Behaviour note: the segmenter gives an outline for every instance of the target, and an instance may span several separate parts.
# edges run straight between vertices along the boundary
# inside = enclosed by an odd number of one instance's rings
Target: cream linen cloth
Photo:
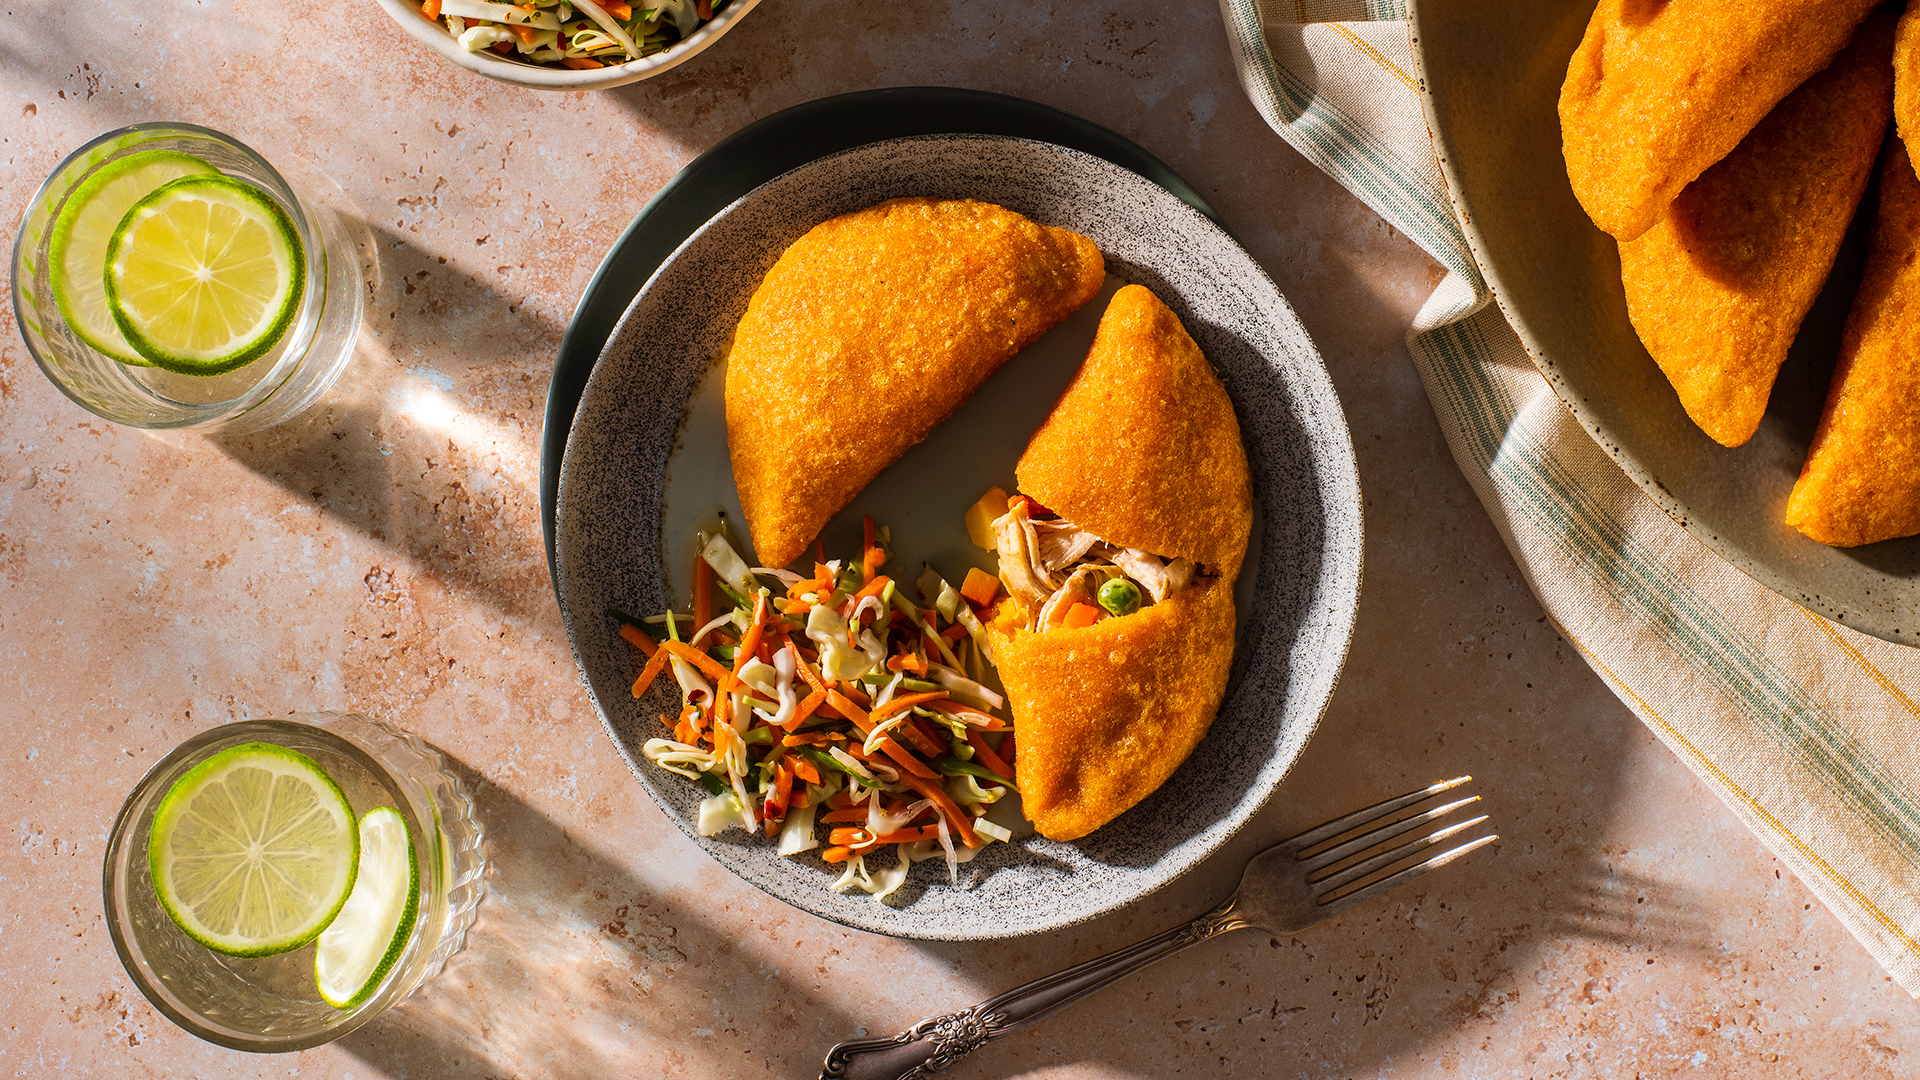
[[[1456,461],[1480,497],[1544,609],[1614,691],[1826,904],[1904,988],[1920,993],[1920,714],[1912,689],[1920,686],[1920,651],[1878,641],[1809,613],[1732,568],[1661,512],[1597,446],[1555,396],[1490,298],[1449,203],[1422,112],[1403,0],[1220,0],[1241,81],[1267,122],[1291,145],[1430,253],[1450,272],[1416,317],[1406,342]]]

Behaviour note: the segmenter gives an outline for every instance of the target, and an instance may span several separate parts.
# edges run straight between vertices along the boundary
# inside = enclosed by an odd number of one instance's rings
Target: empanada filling
[[[1002,581],[1011,596],[1018,600],[1027,614],[1026,629],[1037,632],[1066,627],[1082,627],[1110,618],[1123,617],[1143,607],[1162,602],[1212,573],[1184,558],[1168,560],[1149,552],[1115,545],[1065,519],[1050,514],[1026,497],[1015,495],[1008,503],[1008,511],[992,522]]]

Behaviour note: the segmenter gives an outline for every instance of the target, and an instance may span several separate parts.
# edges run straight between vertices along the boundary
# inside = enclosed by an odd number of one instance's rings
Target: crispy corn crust
[[[1894,114],[1899,136],[1908,145],[1910,154],[1920,135],[1920,4],[1911,1],[1899,19],[1895,36],[1894,57],[1895,87]]]
[[[1204,737],[1222,700],[1233,655],[1235,620],[1232,590],[1228,581],[1216,578],[1124,617],[1103,620],[1087,627],[1036,632],[990,628],[997,668],[1016,718],[1019,743],[1014,767],[1025,813],[1042,835],[1062,842],[1083,837],[1141,801],[1168,778]]]
[[[1251,525],[1251,478],[1237,421],[1223,384],[1175,315],[1148,289],[1133,284],[1117,291],[1104,314],[1089,356],[1015,466],[1019,489],[1059,515],[1113,543],[1169,558],[1184,557],[1219,573],[1231,584],[1243,561]]]
[[[1850,312],[1826,405],[1803,469],[1789,499],[1786,521],[1814,540],[1837,546],[1853,546],[1920,533],[1920,184],[1903,144],[1895,141],[1882,170],[1878,212],[1862,283]]]
[[[1800,325],[1826,281],[1884,140],[1892,107],[1894,17],[1884,13],[1870,18],[1835,61],[1786,98],[1728,155],[1685,188],[1648,232],[1619,246],[1628,313],[1639,337],[1674,387],[1689,416],[1710,436],[1725,446],[1739,446],[1755,434],[1774,382]]]
[[[823,222],[789,247],[762,281],[737,329],[726,367],[725,400],[731,464],[756,552],[765,565],[784,566],[798,557],[827,521],[889,464],[924,437],[1006,361],[1097,294],[1104,279],[1104,261],[1093,241],[1066,230],[1042,226],[1002,207],[976,201],[905,198]]]
[[[1574,193],[1597,226],[1624,241],[1645,232],[1683,188],[1730,151],[1787,94],[1829,63],[1880,0],[1752,0],[1740,4],[1717,0],[1601,0],[1569,65],[1559,102],[1564,154]]]

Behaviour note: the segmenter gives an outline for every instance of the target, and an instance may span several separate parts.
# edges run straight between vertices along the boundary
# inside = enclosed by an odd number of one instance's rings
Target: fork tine
[[[1408,842],[1390,851],[1374,856],[1315,881],[1310,876],[1309,881],[1320,888],[1322,895],[1330,893],[1348,883],[1363,878],[1376,871],[1392,865],[1423,849],[1442,843],[1454,836],[1487,820],[1487,815],[1482,815],[1444,828]]]
[[[1301,849],[1309,847],[1371,822],[1444,791],[1457,787],[1470,781],[1472,776],[1461,776],[1388,800],[1343,816],[1302,833],[1283,842],[1286,846]]]
[[[1319,903],[1319,918],[1329,917],[1352,906],[1382,894],[1437,868],[1462,857],[1476,849],[1499,839],[1498,834],[1493,834],[1471,841],[1348,893]]]
[[[1310,874],[1444,817],[1459,808],[1479,801],[1477,794],[1388,824],[1310,856],[1296,856],[1305,859],[1305,871]]]

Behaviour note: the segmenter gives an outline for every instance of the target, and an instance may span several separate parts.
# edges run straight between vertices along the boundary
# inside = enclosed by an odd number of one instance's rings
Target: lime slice
[[[340,787],[311,759],[288,748],[251,742],[213,755],[177,780],[158,805],[150,836],[149,866],[158,901],[180,929],[202,945],[229,956],[266,956],[293,950],[312,940],[336,917],[353,887],[360,855],[354,815]]]
[[[362,815],[359,825],[360,865],[353,891],[339,914],[318,938],[315,959],[316,984],[322,997],[337,1008],[353,1008],[371,997],[404,951],[417,916],[419,893],[419,875],[411,835],[398,809],[381,806]]]
[[[131,208],[111,236],[106,259],[106,297],[115,322],[138,354],[163,369],[189,375],[216,375],[245,365],[270,350],[290,326],[305,284],[305,258],[301,241],[285,211],[260,189],[223,175],[181,177],[148,194]]]
[[[215,173],[216,169],[197,158],[173,151],[149,150],[118,158],[93,172],[69,195],[52,227],[48,251],[51,291],[63,319],[74,333],[90,347],[121,362],[146,366],[151,363],[138,355],[115,323],[106,299],[105,268],[108,248],[116,227],[135,204],[161,185],[184,176]]]

